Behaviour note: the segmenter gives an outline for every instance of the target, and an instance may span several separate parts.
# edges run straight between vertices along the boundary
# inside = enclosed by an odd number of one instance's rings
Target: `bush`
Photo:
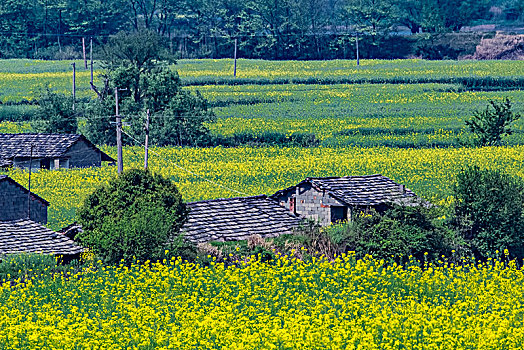
[[[489,100],[489,104],[484,111],[476,111],[472,119],[466,120],[466,124],[469,128],[471,132],[475,134],[476,138],[474,144],[478,146],[502,145],[502,136],[510,135],[511,131],[510,127],[511,123],[519,119],[521,115],[513,113],[511,101],[507,97],[505,101],[500,103],[493,100]]]
[[[450,256],[453,249],[458,249],[460,245],[455,240],[454,233],[437,221],[437,209],[430,209],[419,206],[413,207],[395,206],[382,213],[374,212],[358,215],[353,222],[334,226],[328,229],[328,233],[334,243],[344,251],[355,251],[357,256],[362,259],[367,253],[378,259],[395,260],[405,260],[412,256],[421,261],[425,259],[434,260],[443,255]]]
[[[490,257],[497,251],[502,252],[507,248],[513,257],[524,258],[524,222],[523,215],[524,193],[524,181],[497,170],[483,170],[476,166],[462,170],[457,176],[457,180],[454,190],[455,203],[454,208],[455,215],[454,222],[463,239],[469,244],[476,257],[483,259]]]
[[[191,245],[182,238],[178,238],[178,232],[186,219],[188,211],[176,186],[169,180],[159,175],[154,175],[147,171],[132,169],[123,173],[115,179],[88,196],[77,213],[78,222],[82,225],[84,231],[76,236],[82,243],[87,246],[106,263],[115,264],[123,260],[127,265],[136,261],[155,260],[166,258],[166,250],[175,249],[183,253],[184,257],[190,256]]]
[[[47,133],[77,133],[77,122],[76,113],[72,108],[73,98],[63,94],[55,93],[48,88],[41,92],[38,101],[38,107],[31,124],[36,131]]]

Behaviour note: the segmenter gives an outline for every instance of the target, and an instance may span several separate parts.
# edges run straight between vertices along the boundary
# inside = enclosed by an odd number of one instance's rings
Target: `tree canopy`
[[[123,31],[139,31],[145,29],[156,33],[170,42],[170,50],[175,50],[185,57],[217,57],[226,52],[230,54],[233,49],[232,38],[240,38],[239,50],[266,58],[322,58],[322,47],[336,44],[341,35],[353,34],[359,30],[368,33],[372,39],[401,25],[407,26],[413,34],[419,31],[439,33],[457,31],[463,27],[483,21],[501,21],[518,23],[524,19],[522,0],[399,0],[246,0],[181,0],[110,0],[106,1],[92,0],[77,1],[61,0],[5,0],[0,5],[0,57],[64,58],[78,53],[81,37],[94,38],[96,44],[106,43],[111,36]],[[156,43],[143,40],[145,51]],[[125,47],[120,53],[126,54]]]

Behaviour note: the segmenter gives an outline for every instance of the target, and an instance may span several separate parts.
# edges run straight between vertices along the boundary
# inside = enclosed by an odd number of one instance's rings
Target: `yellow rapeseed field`
[[[153,147],[150,156],[150,169],[171,179],[178,187],[186,201],[231,197],[241,195],[206,181],[195,174],[248,195],[270,194],[294,184],[309,176],[338,176],[380,173],[406,185],[422,196],[435,203],[445,205],[450,203],[455,174],[466,165],[477,165],[483,168],[504,170],[513,175],[523,177],[524,146],[506,147],[424,149],[400,149],[383,147],[367,148],[354,147],[336,148],[265,147],[261,148],[242,147],[234,148],[201,148]],[[116,176],[116,166],[105,166],[101,168],[76,169],[52,171],[43,170],[32,174],[31,185],[34,192],[50,202],[49,217],[50,227],[58,229],[74,221],[74,210],[96,187],[107,182]],[[124,147],[124,168],[143,167],[143,147]],[[28,172],[11,168],[8,173],[12,178],[25,186],[28,182]],[[103,147],[104,151],[116,158],[115,148]],[[193,173],[186,172],[176,166],[181,166]]]
[[[351,253],[330,262],[322,258],[305,263],[292,256],[280,256],[272,264],[245,261],[229,267],[216,263],[206,267],[173,259],[162,263],[90,269],[76,274],[35,279],[13,287],[6,284],[0,288],[0,348],[7,349],[356,349],[363,350],[414,349],[449,350],[484,349],[522,349],[524,342],[524,272],[513,262],[489,261],[483,265],[465,261],[457,265],[445,262],[423,267],[411,263],[407,266],[387,265],[370,257],[357,261]]]

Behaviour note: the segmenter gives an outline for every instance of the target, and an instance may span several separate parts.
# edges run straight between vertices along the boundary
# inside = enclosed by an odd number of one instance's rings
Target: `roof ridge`
[[[268,198],[268,196],[264,194],[260,194],[262,195],[247,196],[241,197],[218,198],[214,199],[202,200],[200,201],[186,202],[186,204],[190,204],[203,203],[215,202],[231,200],[253,199],[258,198]]]
[[[359,175],[349,175],[341,176],[321,177],[307,177],[306,180],[314,180],[333,179],[352,178],[357,178],[362,177],[366,178],[373,177],[377,177],[381,176],[382,177],[387,177],[379,173],[375,173],[377,174]]]
[[[29,133],[0,133],[0,135],[44,135],[48,136],[50,135],[54,135],[77,136],[84,136],[81,134],[61,133],[40,133],[33,132]]]

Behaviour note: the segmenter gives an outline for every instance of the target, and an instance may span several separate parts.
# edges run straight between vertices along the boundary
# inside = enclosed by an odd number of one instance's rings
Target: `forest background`
[[[161,35],[174,55],[180,58],[217,58],[232,57],[236,38],[239,57],[269,59],[318,59],[355,58],[356,37],[360,37],[360,58],[403,58],[416,57],[434,59],[454,59],[475,53],[475,48],[482,38],[493,36],[496,30],[511,34],[524,32],[524,2],[517,0],[260,0],[253,1],[229,0],[105,0],[7,0],[0,3],[0,58],[73,59],[82,56],[82,38],[89,43],[92,38],[95,48],[106,42],[110,36],[124,30],[151,29]]]

